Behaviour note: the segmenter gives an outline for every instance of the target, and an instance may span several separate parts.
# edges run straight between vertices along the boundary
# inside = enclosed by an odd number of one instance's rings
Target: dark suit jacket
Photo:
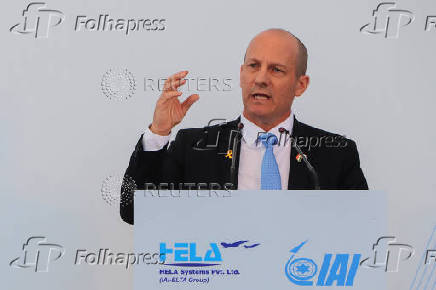
[[[129,165],[125,174],[125,180],[134,180],[137,189],[144,189],[146,183],[157,185],[164,183],[173,183],[175,189],[187,189],[187,183],[204,184],[200,187],[205,190],[204,183],[209,184],[213,183],[221,185],[222,189],[228,188],[233,184],[233,189],[237,189],[237,175],[239,162],[240,142],[233,143],[237,137],[239,118],[237,120],[222,124],[203,128],[182,129],[178,131],[175,140],[171,142],[170,146],[158,151],[143,151],[141,136],[130,159]],[[342,136],[324,131],[307,125],[294,119],[292,134],[293,139],[307,157],[307,159],[318,173],[320,189],[353,189],[362,190],[369,189],[361,168],[358,153],[355,142]],[[296,190],[314,189],[314,179],[306,164],[297,158],[298,152],[292,147],[290,157],[290,172],[288,188]],[[123,220],[133,225],[133,191],[124,188],[130,188],[124,184],[121,193],[120,214]],[[236,151],[232,159],[225,157],[229,149]],[[236,168],[232,179],[231,168],[232,160]],[[285,143],[285,135],[282,135],[279,145]],[[287,140],[291,140],[288,135]]]

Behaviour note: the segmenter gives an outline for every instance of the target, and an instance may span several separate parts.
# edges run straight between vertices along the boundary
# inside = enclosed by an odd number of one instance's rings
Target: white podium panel
[[[314,289],[321,287],[363,289],[386,289],[386,272],[378,269],[377,263],[383,262],[380,256],[375,260],[376,244],[390,239],[386,236],[386,201],[384,193],[373,191],[216,191],[182,191],[137,191],[135,199],[135,227],[134,231],[135,253],[143,253],[154,265],[145,267],[139,262],[135,265],[134,274],[135,290],[146,289]]]

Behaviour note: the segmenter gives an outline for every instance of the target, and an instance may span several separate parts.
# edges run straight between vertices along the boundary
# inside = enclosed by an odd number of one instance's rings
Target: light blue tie
[[[261,190],[282,190],[281,183],[281,179],[279,170],[277,162],[273,153],[273,145],[277,145],[278,141],[277,137],[271,133],[265,133],[261,135],[260,134],[259,139],[266,148],[263,158],[261,168]]]

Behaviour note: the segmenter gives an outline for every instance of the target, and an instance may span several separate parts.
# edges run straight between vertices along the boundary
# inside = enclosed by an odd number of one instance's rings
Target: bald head
[[[261,32],[254,37],[250,42],[247,48],[244,58],[244,62],[247,55],[252,45],[260,42],[264,44],[266,43],[270,44],[274,44],[278,45],[283,46],[284,49],[288,49],[294,60],[295,68],[295,72],[296,78],[306,74],[307,66],[307,61],[308,57],[307,50],[304,44],[295,36],[287,30],[277,28],[273,28]]]

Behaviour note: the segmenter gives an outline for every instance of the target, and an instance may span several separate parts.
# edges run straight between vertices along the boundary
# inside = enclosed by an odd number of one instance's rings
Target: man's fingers
[[[164,86],[164,90],[175,90],[180,86],[186,82],[187,81],[182,79],[188,74],[188,71],[181,71],[171,76],[165,81]]]
[[[166,91],[168,92],[164,92],[160,98],[161,101],[162,99],[162,102],[166,102],[166,101],[175,97],[178,97],[182,95],[182,92],[176,91]]]
[[[173,90],[177,90],[178,88],[186,83],[186,79],[180,79],[178,80],[173,80],[171,83],[171,89]]]
[[[182,71],[181,71],[172,75],[169,79],[176,80],[184,78],[188,73],[188,71],[186,70]]]
[[[184,79],[179,79],[177,80],[168,80],[164,83],[164,87],[163,89],[164,91],[168,91],[177,90],[180,86],[185,84],[186,82],[186,80]]]
[[[199,99],[199,95],[198,94],[194,94],[190,96],[181,104],[182,109],[184,114],[186,114],[186,113],[192,105],[194,103]]]

